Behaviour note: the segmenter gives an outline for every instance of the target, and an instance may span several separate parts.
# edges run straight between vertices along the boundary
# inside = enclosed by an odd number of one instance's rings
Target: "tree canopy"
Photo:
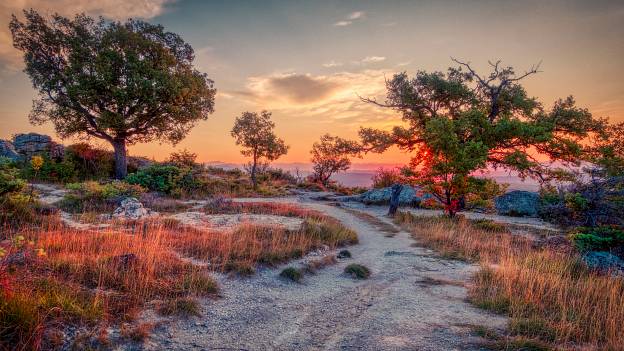
[[[311,152],[312,157],[311,160],[313,164],[314,178],[327,186],[332,174],[349,169],[351,163],[350,156],[358,154],[360,149],[359,145],[356,141],[351,141],[335,136],[324,134],[319,141],[314,143]]]
[[[394,145],[414,154],[410,164],[414,171],[414,180],[426,186],[446,207],[450,214],[454,214],[461,206],[461,201],[465,195],[479,187],[481,183],[471,175],[476,171],[488,168],[502,168],[515,171],[522,177],[532,177],[540,181],[546,181],[562,176],[564,168],[552,166],[555,161],[562,165],[578,165],[586,148],[582,142],[594,133],[600,133],[604,130],[605,120],[594,119],[587,109],[576,107],[574,99],[570,97],[556,101],[551,109],[547,109],[535,98],[529,96],[519,82],[523,79],[538,72],[538,65],[521,74],[517,74],[512,67],[502,67],[500,62],[490,63],[491,72],[484,76],[477,73],[470,64],[455,60],[458,66],[449,68],[446,73],[418,71],[412,79],[405,73],[399,73],[386,82],[387,98],[383,104],[370,98],[363,101],[396,110],[401,114],[404,125],[394,127],[390,132],[363,127],[360,131],[363,150],[371,152],[382,152]]]
[[[47,19],[34,11],[24,11],[25,22],[13,16],[10,26],[15,47],[24,52],[25,70],[40,95],[33,103],[30,121],[39,124],[51,121],[62,138],[77,136],[95,137],[108,141],[115,148],[117,177],[124,177],[127,171],[126,160],[126,145],[155,140],[176,143],[183,139],[197,121],[206,119],[214,110],[215,91],[212,80],[193,67],[194,51],[178,34],[164,31],[164,27],[137,20],[129,20],[124,23],[99,20],[80,14],[71,19],[56,14]]]
[[[255,112],[243,112],[242,115],[236,118],[231,134],[235,138],[236,144],[242,146],[241,154],[252,158],[250,170],[252,181],[255,188],[257,185],[256,173],[259,162],[271,162],[286,154],[289,148],[284,141],[276,136],[274,130],[275,125],[271,118],[271,112],[267,111],[263,111],[259,114]]]

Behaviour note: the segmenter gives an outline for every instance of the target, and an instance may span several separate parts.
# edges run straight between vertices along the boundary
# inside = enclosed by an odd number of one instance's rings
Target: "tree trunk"
[[[125,178],[127,175],[127,156],[126,143],[125,139],[115,139],[112,143],[114,149],[115,167],[115,178],[120,180]]]
[[[397,183],[392,186],[392,191],[390,201],[390,205],[388,213],[389,216],[394,216],[396,213],[398,209],[399,204],[400,194],[403,188],[402,184]]]
[[[251,178],[254,190],[255,189],[257,189],[256,169],[257,167],[257,157],[255,152],[254,152],[252,169],[251,170]]]

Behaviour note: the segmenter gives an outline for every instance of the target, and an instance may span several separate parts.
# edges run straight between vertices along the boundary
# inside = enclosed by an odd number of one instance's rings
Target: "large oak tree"
[[[122,179],[127,173],[127,145],[155,140],[176,143],[183,139],[197,121],[206,119],[214,110],[215,89],[211,80],[193,67],[194,51],[179,35],[165,31],[163,27],[137,20],[129,20],[123,23],[97,20],[80,13],[71,19],[56,14],[47,19],[32,10],[24,11],[25,22],[13,16],[10,26],[15,47],[24,52],[25,70],[40,95],[34,102],[30,118],[33,123],[52,122],[61,137],[83,136],[104,139],[113,146],[115,153],[115,176]]]
[[[572,97],[556,101],[552,108],[546,110],[536,98],[529,97],[519,81],[538,72],[538,66],[518,75],[512,67],[502,67],[500,62],[491,63],[491,72],[486,75],[479,75],[470,64],[455,60],[458,66],[450,68],[447,73],[418,71],[412,79],[405,73],[397,74],[387,82],[387,99],[383,103],[368,98],[363,101],[396,110],[401,114],[404,124],[394,127],[390,132],[362,127],[360,134],[365,151],[382,152],[393,145],[414,154],[411,162],[415,182],[423,185],[446,206],[448,213],[452,215],[461,208],[462,200],[468,193],[476,191],[482,182],[473,177],[474,172],[490,168],[503,168],[517,172],[522,177],[532,177],[542,182],[563,175],[563,169],[552,165],[578,165],[586,149],[583,142],[593,133],[602,133],[605,124],[603,120],[594,119],[586,109],[576,107]]]

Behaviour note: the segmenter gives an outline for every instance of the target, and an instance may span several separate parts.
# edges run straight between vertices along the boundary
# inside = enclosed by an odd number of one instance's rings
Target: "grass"
[[[460,258],[480,263],[483,268],[474,276],[472,286],[469,291],[469,297],[472,303],[482,308],[510,316],[509,329],[510,336],[496,341],[492,348],[499,350],[542,350],[564,348],[619,350],[624,344],[624,330],[620,327],[624,317],[624,305],[620,302],[624,293],[624,279],[590,271],[575,254],[550,251],[546,248],[534,247],[528,239],[503,232],[492,232],[476,227],[466,219],[420,218],[402,212],[397,217],[397,222],[413,233],[414,237],[425,245],[437,250],[446,256]]]
[[[45,342],[46,328],[57,325],[73,325],[93,328],[102,323],[116,324],[133,320],[139,310],[152,300],[165,300],[195,296],[215,296],[218,292],[218,286],[205,270],[182,261],[165,238],[170,234],[170,230],[153,223],[145,226],[146,230],[133,235],[121,228],[109,229],[96,232],[87,232],[54,225],[44,228],[32,228],[19,233],[25,240],[13,240],[11,246],[4,246],[6,259],[0,260],[0,304],[0,349],[38,349]],[[7,258],[24,256],[24,263],[10,264]]]
[[[371,274],[370,270],[366,267],[362,265],[358,264],[351,264],[346,267],[345,266],[344,272],[349,275],[353,278],[358,279],[367,279],[369,278]]]
[[[356,210],[345,207],[342,209],[352,214],[358,218],[362,220],[375,226],[380,232],[384,233],[386,237],[393,237],[401,231],[393,225],[386,222],[371,214]]]
[[[306,273],[315,274],[320,270],[329,266],[333,265],[337,263],[337,258],[333,255],[326,255],[319,259],[311,260],[304,264],[304,270]]]
[[[201,315],[199,306],[198,302],[194,299],[187,297],[178,298],[169,300],[158,307],[158,313],[165,316],[171,316],[173,315],[186,317],[193,316],[197,316]]]
[[[45,221],[35,227],[22,228],[18,233],[11,232],[5,241],[0,242],[0,328],[0,349],[38,349],[52,343],[50,331],[57,327],[70,325],[94,330],[109,326],[123,326],[134,341],[134,330],[141,327],[133,324],[139,312],[155,301],[166,301],[159,309],[161,313],[175,315],[193,315],[200,312],[194,306],[193,298],[204,296],[219,296],[219,286],[210,276],[210,271],[228,271],[243,276],[254,274],[257,264],[275,265],[299,257],[312,250],[325,246],[333,248],[358,242],[356,234],[332,218],[293,205],[271,204],[242,205],[244,211],[303,217],[302,229],[290,231],[280,227],[243,224],[229,232],[209,232],[182,225],[174,221],[114,221],[110,227],[87,231],[67,228],[57,221]],[[208,262],[206,266],[194,264],[188,257],[199,258]],[[176,205],[163,203],[163,208]],[[89,213],[84,218],[89,218],[96,215]]]

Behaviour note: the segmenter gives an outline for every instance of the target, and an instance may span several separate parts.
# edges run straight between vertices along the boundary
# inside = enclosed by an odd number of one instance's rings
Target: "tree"
[[[529,97],[519,81],[538,72],[538,65],[522,74],[516,74],[513,68],[501,66],[500,61],[490,64],[492,71],[486,76],[479,75],[469,63],[454,60],[459,67],[449,68],[448,73],[419,71],[413,79],[405,73],[399,73],[386,83],[388,97],[383,104],[373,99],[362,99],[366,102],[393,109],[401,113],[405,125],[395,127],[390,131],[361,128],[360,133],[364,150],[368,152],[382,152],[394,145],[409,152],[415,152],[410,164],[414,172],[413,180],[424,186],[445,205],[447,211],[451,216],[461,209],[464,198],[467,194],[480,190],[484,183],[472,176],[476,171],[499,167],[518,172],[521,178],[532,177],[542,182],[562,176],[565,172],[563,168],[551,166],[555,160],[564,165],[577,165],[585,150],[582,142],[593,133],[600,133],[604,128],[604,120],[595,120],[587,110],[576,107],[572,97],[557,101],[549,111],[545,110],[537,99]]]
[[[320,141],[314,143],[311,151],[313,167],[313,177],[324,185],[328,185],[330,178],[334,173],[348,170],[351,164],[350,155],[358,155],[360,147],[357,142],[344,139],[326,134],[321,137]]]
[[[51,121],[62,138],[76,136],[93,137],[105,140],[113,146],[115,153],[115,176],[123,179],[127,173],[127,145],[155,140],[176,143],[183,139],[197,121],[206,119],[214,110],[215,89],[211,80],[193,67],[194,51],[179,35],[165,31],[163,27],[136,20],[129,20],[124,23],[99,21],[80,13],[71,19],[56,14],[48,19],[31,10],[24,11],[25,23],[13,16],[10,26],[15,47],[24,52],[25,68],[40,96],[34,102],[30,117],[31,123],[40,124]]]
[[[285,145],[284,141],[276,136],[274,132],[275,125],[271,118],[271,113],[268,111],[263,111],[259,114],[254,112],[243,112],[241,116],[237,117],[233,128],[230,135],[235,138],[236,144],[243,147],[241,154],[248,157],[252,157],[250,172],[251,178],[254,188],[257,188],[257,182],[256,175],[258,164],[264,160],[270,162],[275,160],[287,153],[289,146]]]

